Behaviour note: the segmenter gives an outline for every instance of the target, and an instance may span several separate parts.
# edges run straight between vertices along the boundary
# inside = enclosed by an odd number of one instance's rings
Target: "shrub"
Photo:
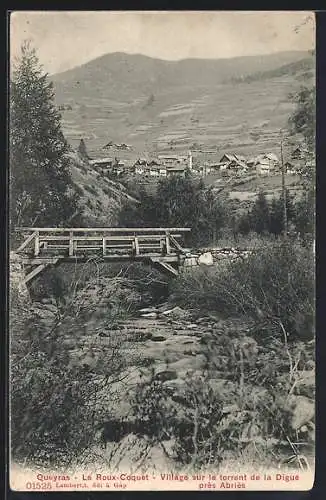
[[[86,184],[84,186],[85,191],[86,190],[95,196],[98,196],[98,193],[95,186],[94,185],[90,185]]]
[[[44,466],[66,465],[79,458],[84,451],[94,442],[96,425],[104,413],[109,411],[108,404],[111,384],[119,375],[123,362],[119,355],[117,348],[112,350],[112,356],[102,354],[95,356],[91,347],[87,354],[83,352],[83,358],[75,361],[66,345],[65,341],[69,335],[75,337],[81,333],[80,322],[58,319],[47,324],[31,317],[20,336],[14,331],[11,346],[11,449],[13,461],[25,461]]]
[[[79,460],[83,452],[96,440],[96,427],[105,415],[109,414],[114,403],[113,383],[119,381],[122,370],[126,365],[126,360],[120,353],[120,340],[113,329],[113,322],[123,317],[139,300],[139,296],[128,287],[128,280],[121,278],[102,279],[96,275],[86,285],[74,280],[66,291],[65,303],[60,303],[55,310],[54,305],[40,307],[36,305],[23,308],[13,294],[11,302],[10,321],[11,343],[11,370],[10,374],[11,390],[11,452],[14,461],[24,461],[45,466],[67,466],[73,461]],[[98,349],[98,334],[104,332],[108,349],[104,350]],[[79,349],[78,343],[86,332],[88,341],[82,340],[83,349]]]
[[[314,265],[312,252],[298,243],[280,240],[254,252],[246,259],[218,267],[201,269],[197,269],[190,273],[183,274],[175,283],[175,288],[173,292],[173,300],[183,305],[187,305],[205,310],[214,310],[226,315],[238,314],[248,315],[261,322],[266,321],[270,324],[276,324],[292,336],[313,338],[314,294]]]

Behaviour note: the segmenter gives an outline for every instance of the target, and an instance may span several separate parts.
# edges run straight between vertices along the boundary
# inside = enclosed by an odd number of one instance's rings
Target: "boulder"
[[[51,305],[55,305],[55,299],[51,298],[43,298],[42,300],[41,298],[41,302],[42,304]]]
[[[56,313],[44,307],[45,308],[33,308],[31,309],[32,313],[36,315],[38,317],[43,320],[53,321],[56,315]]]
[[[310,399],[305,396],[298,396],[292,395],[289,400],[291,407],[291,411],[292,415],[291,420],[291,426],[293,430],[299,430],[303,426],[313,420],[315,415],[315,406],[314,401]]]
[[[186,319],[184,318],[188,317],[189,313],[180,307],[178,306],[176,306],[171,309],[169,309],[161,313],[162,316],[167,317],[173,319]]]
[[[21,260],[21,257],[17,254],[11,250],[9,262],[10,266],[9,275],[10,295],[11,301],[15,297],[18,303],[24,305],[29,305],[31,302],[30,294],[27,286],[24,281],[25,277],[25,274]]]
[[[168,370],[161,371],[157,373],[156,372],[155,379],[164,382],[168,380],[178,379],[176,378],[178,378],[177,374],[175,370],[171,370],[167,369]]]
[[[145,307],[147,308],[143,308],[138,311],[141,315],[145,314],[156,313],[157,311],[158,310],[154,307]]]
[[[195,361],[193,357],[189,358],[190,357],[186,358],[183,358],[170,364],[169,367],[170,369],[175,370],[178,374],[182,373],[186,373],[189,370],[193,370],[196,368],[195,363],[194,365]]]
[[[156,312],[148,312],[150,313],[141,314],[142,319],[143,318],[152,319],[156,319],[158,315],[157,314]]]
[[[171,305],[167,303],[163,303],[165,304],[158,305],[156,309],[158,313],[162,313],[170,309],[171,309]]]
[[[167,340],[167,338],[161,335],[152,335],[150,339],[152,341],[161,342]]]
[[[44,308],[45,309],[54,313],[55,314],[57,314],[58,310],[57,306],[51,303],[48,303],[43,306]]]
[[[211,252],[206,252],[202,254],[201,254],[198,259],[198,264],[209,265],[209,266],[213,265],[213,257]]]
[[[302,395],[312,399],[314,399],[315,395],[315,370],[302,370],[297,372],[298,378],[296,384],[294,388],[294,393],[297,395]]]

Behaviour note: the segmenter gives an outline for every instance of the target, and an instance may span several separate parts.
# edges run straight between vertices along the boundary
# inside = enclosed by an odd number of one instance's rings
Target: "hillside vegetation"
[[[113,226],[117,224],[118,215],[124,203],[128,202],[132,205],[137,204],[138,200],[130,194],[128,189],[121,183],[94,169],[76,153],[70,151],[71,167],[71,177],[75,191],[77,192],[79,197],[77,214],[88,224],[93,227]],[[72,221],[77,219],[73,218]]]

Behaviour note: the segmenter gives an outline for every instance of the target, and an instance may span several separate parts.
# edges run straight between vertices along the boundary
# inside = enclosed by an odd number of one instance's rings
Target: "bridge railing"
[[[27,236],[16,252],[23,252],[31,254],[35,257],[50,255],[76,257],[82,255],[100,254],[104,257],[112,255],[133,255],[137,256],[148,255],[173,255],[182,253],[183,249],[177,240],[182,237],[185,232],[189,232],[191,228],[29,228],[16,228],[18,232],[27,232]]]

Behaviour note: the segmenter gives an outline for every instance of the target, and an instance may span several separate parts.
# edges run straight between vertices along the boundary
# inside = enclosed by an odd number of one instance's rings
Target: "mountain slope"
[[[108,153],[130,163],[145,152],[183,152],[190,148],[194,150],[212,150],[216,152],[210,159],[216,160],[219,155],[230,150],[247,155],[279,149],[279,129],[285,127],[293,106],[288,96],[299,88],[302,60],[309,59],[314,64],[312,57],[305,52],[286,52],[265,56],[255,56],[230,59],[208,60],[191,59],[173,62],[154,59],[142,55],[108,54],[79,67],[54,76],[57,103],[66,108],[62,110],[64,132],[71,145],[76,147],[81,137],[85,138],[89,154],[95,157],[109,154],[101,149],[108,142],[132,144],[132,152],[112,150]],[[198,161],[202,161],[203,154],[198,152]]]
[[[86,161],[81,160],[77,153],[71,152],[70,154],[71,166],[70,170],[73,183],[76,191],[80,195],[79,206],[79,214],[82,214],[85,221],[91,226],[96,227],[110,226],[115,225],[117,221],[116,217],[125,201],[136,203],[139,201],[129,194],[127,189],[120,183],[110,179],[90,166]]]

